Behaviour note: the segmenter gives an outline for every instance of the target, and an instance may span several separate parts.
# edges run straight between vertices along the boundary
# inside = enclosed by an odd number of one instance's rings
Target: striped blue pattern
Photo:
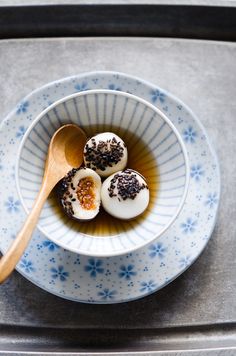
[[[151,197],[151,207],[146,218],[140,220],[140,224],[134,226],[133,222],[125,223],[119,222],[124,227],[122,231],[112,236],[94,236],[87,233],[84,227],[82,232],[79,225],[64,217],[62,212],[53,199],[48,199],[42,212],[39,225],[43,232],[56,243],[75,252],[86,251],[90,256],[95,251],[104,255],[110,255],[136,248],[152,240],[170,224],[183,202],[183,198],[186,191],[187,177],[186,179],[187,169],[185,156],[179,137],[163,116],[153,108],[137,98],[120,92],[106,91],[80,93],[50,108],[38,121],[36,120],[27,133],[21,148],[18,170],[19,185],[22,198],[27,209],[31,208],[41,184],[48,145],[53,134],[62,124],[75,123],[81,126],[96,125],[110,125],[111,132],[114,126],[133,133],[144,141],[153,153],[155,159],[154,166],[158,167],[158,174],[151,176],[152,169],[147,169],[146,176],[150,182],[158,182],[158,190],[155,195]],[[145,153],[137,151],[137,159],[146,159]],[[132,150],[138,142],[133,141]]]

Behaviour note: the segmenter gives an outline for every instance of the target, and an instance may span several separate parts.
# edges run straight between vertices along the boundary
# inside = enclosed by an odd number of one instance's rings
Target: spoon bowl
[[[83,160],[83,150],[86,140],[86,135],[83,130],[74,124],[66,124],[59,128],[54,134],[50,142],[48,152],[47,158],[45,166],[45,174],[48,174],[48,169],[52,170],[53,175],[52,179],[56,179],[56,183],[65,176],[67,172],[73,168],[77,168],[82,164]]]

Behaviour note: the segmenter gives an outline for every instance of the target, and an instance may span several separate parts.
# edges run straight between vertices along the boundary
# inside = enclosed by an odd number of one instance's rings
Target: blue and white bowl
[[[148,211],[136,221],[119,222],[114,230],[113,221],[104,229],[89,228],[90,222],[80,223],[70,220],[64,216],[59,205],[53,197],[49,198],[44,207],[37,227],[50,239],[55,243],[68,250],[85,255],[105,257],[128,253],[149,243],[166,231],[175,220],[184,204],[189,182],[189,165],[186,149],[181,137],[169,119],[158,109],[143,99],[127,93],[110,90],[90,90],[84,92],[76,93],[57,101],[41,113],[33,122],[24,136],[19,150],[16,176],[18,192],[24,207],[27,213],[31,208],[41,185],[48,146],[53,133],[61,126],[67,123],[74,123],[85,129],[94,128],[101,132],[103,128],[120,135],[125,140],[126,133],[132,142],[132,133],[135,137],[132,149],[137,151],[136,161],[143,161],[145,168],[143,174],[148,182],[151,197]],[[137,148],[137,138],[141,140],[152,153],[151,168],[148,164],[149,156],[145,156],[145,152]]]

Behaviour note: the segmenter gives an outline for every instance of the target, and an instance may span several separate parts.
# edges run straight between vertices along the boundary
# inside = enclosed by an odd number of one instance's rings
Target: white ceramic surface
[[[155,189],[150,189],[150,196],[149,214],[138,220],[137,224],[132,221],[124,223],[118,220],[117,224],[122,227],[118,231],[110,229],[104,232],[100,229],[87,232],[83,223],[61,217],[61,207],[55,203],[55,199],[49,199],[43,208],[38,227],[48,238],[58,245],[73,252],[91,256],[107,257],[129,253],[149,243],[166,231],[176,218],[182,208],[186,195],[189,179],[189,169],[187,153],[182,138],[169,119],[154,106],[136,96],[119,91],[105,90],[90,90],[70,95],[53,104],[38,116],[26,132],[19,150],[18,163],[18,168],[16,172],[16,180],[20,197],[27,212],[31,209],[41,185],[48,146],[51,138],[55,131],[64,124],[71,123],[77,124],[86,131],[86,127],[91,126],[99,127],[101,133],[101,127],[109,127],[108,131],[117,133],[122,132],[124,141],[126,130],[137,136],[128,139],[133,141],[130,149],[135,150],[137,160],[150,160],[146,153],[137,148],[137,139],[141,138],[145,145],[148,146],[154,157],[152,164],[157,167],[155,174],[146,167],[143,174],[151,186],[157,185]]]
[[[174,224],[161,237],[144,247],[130,254],[109,258],[94,258],[75,254],[64,250],[45,237],[37,228],[29,245],[17,267],[18,271],[33,283],[46,290],[61,297],[80,302],[97,303],[112,303],[125,302],[143,297],[163,287],[185,271],[198,257],[208,242],[215,225],[220,194],[220,176],[217,158],[204,129],[200,122],[187,106],[176,98],[154,85],[125,74],[110,72],[94,72],[60,80],[49,84],[31,93],[9,114],[1,125],[0,136],[0,176],[1,190],[0,213],[0,249],[4,253],[21,227],[26,215],[18,196],[14,177],[17,154],[21,140],[32,119],[38,115],[42,110],[54,101],[59,99],[76,91],[97,88],[104,88],[128,91],[144,98],[163,111],[170,120],[174,123],[186,144],[190,162],[190,179],[189,188],[184,206]]]

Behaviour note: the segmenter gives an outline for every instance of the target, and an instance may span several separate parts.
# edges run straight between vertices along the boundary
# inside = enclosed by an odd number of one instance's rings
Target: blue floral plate
[[[0,130],[0,182],[1,190],[0,213],[0,229],[1,233],[0,248],[4,254],[22,225],[26,216],[17,194],[15,175],[16,158],[21,139],[33,119],[44,109],[54,101],[72,93],[89,89],[104,88],[125,91],[141,97],[152,103],[165,113],[174,124],[185,141],[189,156],[191,175],[189,189],[183,209],[174,224],[156,241],[132,253],[120,256],[104,258],[95,258],[74,254],[59,247],[47,239],[40,231],[36,229],[29,245],[16,269],[31,282],[53,294],[74,301],[92,303],[113,303],[126,302],[146,296],[164,287],[187,269],[198,257],[208,242],[215,225],[220,193],[220,176],[217,158],[204,129],[191,110],[176,98],[156,86],[137,78],[120,73],[112,72],[92,72],[56,81],[36,90],[27,96],[2,122]]]

